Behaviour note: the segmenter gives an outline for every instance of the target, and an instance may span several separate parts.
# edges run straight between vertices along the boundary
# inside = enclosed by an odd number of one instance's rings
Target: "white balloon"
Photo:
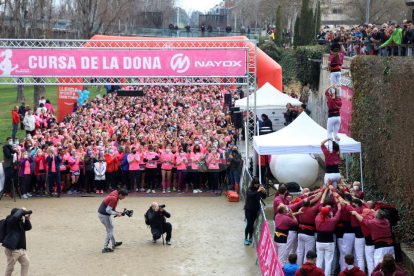
[[[317,160],[316,160],[308,154],[291,154],[289,155],[272,155],[270,165],[270,169],[272,173],[279,182],[287,183],[288,182],[296,182],[303,188],[307,188],[311,187],[313,183],[317,180],[319,170],[319,166]]]

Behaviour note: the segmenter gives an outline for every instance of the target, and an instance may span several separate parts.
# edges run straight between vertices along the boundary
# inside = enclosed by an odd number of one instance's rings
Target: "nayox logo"
[[[190,65],[190,61],[188,57],[183,54],[180,53],[173,56],[171,60],[171,65],[172,69],[178,73],[183,73],[187,71],[189,69]]]

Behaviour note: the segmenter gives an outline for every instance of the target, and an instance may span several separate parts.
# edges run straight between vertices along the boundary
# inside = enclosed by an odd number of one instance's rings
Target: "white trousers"
[[[339,173],[326,173],[324,177],[324,184],[328,184],[328,180],[331,179],[332,181],[332,183],[335,188],[337,188],[337,183],[340,182],[341,178],[341,174]]]
[[[291,231],[291,229],[288,233],[287,243],[286,250],[288,255],[297,252],[298,241],[297,237],[298,237],[297,231]]]
[[[336,84],[338,89],[338,96],[342,95],[341,94],[341,72],[331,72],[330,78],[331,84],[332,85]],[[332,92],[334,92],[334,89],[332,89]]]
[[[374,253],[375,247],[374,245],[370,246],[365,245],[365,253],[367,265],[368,273],[368,275],[371,275],[375,267],[374,264]]]
[[[340,126],[341,122],[341,117],[339,116],[334,116],[336,117],[332,117],[328,118],[327,123],[327,137],[335,139],[336,136],[338,136]],[[332,141],[329,140],[328,142],[329,150],[332,151]],[[339,142],[337,141],[336,141],[337,143]]]
[[[301,268],[302,264],[306,262],[306,253],[311,250],[315,251],[315,236],[310,236],[299,232],[298,237],[297,257],[297,265]]]
[[[335,243],[324,243],[316,242],[316,246],[317,258],[316,266],[322,269],[323,267],[323,262],[324,264],[324,269],[325,275],[331,275],[331,267],[333,259],[335,247]]]
[[[273,241],[276,253],[276,254],[282,267],[287,263],[288,255],[288,253],[286,249],[287,243],[280,243],[274,242]]]
[[[355,234],[353,233],[345,233],[343,236],[342,245],[340,249],[343,259],[342,257],[340,261],[341,267],[341,271],[343,271],[344,270],[346,266],[345,263],[344,258],[346,254],[353,254],[353,250],[355,241]]]
[[[392,246],[388,246],[390,247],[386,247],[375,249],[374,252],[374,267],[376,267],[381,261],[382,263],[383,258],[385,254],[392,254],[395,259],[394,247]]]
[[[343,242],[343,238],[338,238],[337,240],[337,244],[339,252],[339,263],[341,271],[345,270],[342,268],[345,267],[344,254],[343,256],[342,248]]]
[[[365,271],[365,261],[364,257],[365,249],[365,238],[355,238],[354,246],[355,252],[355,256],[356,264],[359,268],[360,266],[361,271]]]

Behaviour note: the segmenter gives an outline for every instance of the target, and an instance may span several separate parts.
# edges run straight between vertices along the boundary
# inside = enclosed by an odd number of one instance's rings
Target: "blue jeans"
[[[12,127],[12,137],[13,141],[14,141],[18,128],[18,124],[14,124],[13,122]]]
[[[48,172],[49,190],[51,196],[54,191],[53,186],[54,188],[54,182],[56,182],[57,188],[57,193],[60,194],[61,192],[61,176],[60,172]]]
[[[233,190],[235,189],[235,182],[237,182],[240,188],[241,183],[240,185],[239,181],[240,181],[239,177],[239,173],[238,169],[237,171],[230,170],[229,172],[230,178],[230,188],[228,189]]]

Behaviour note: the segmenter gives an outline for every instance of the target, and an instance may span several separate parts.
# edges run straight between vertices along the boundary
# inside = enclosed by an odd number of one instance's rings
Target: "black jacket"
[[[13,154],[17,152],[15,151],[14,151],[12,146],[8,144],[7,143],[4,147],[3,145],[4,164],[4,168],[8,168],[13,167]]]
[[[32,226],[29,220],[25,219],[24,222],[22,218],[23,214],[23,210],[21,209],[11,215],[10,214],[7,218],[6,235],[4,240],[2,246],[11,250],[22,249],[26,249],[26,242],[25,231],[28,231],[32,229]]]
[[[48,164],[48,171],[51,172],[52,172],[52,167],[53,157],[55,160],[55,164],[56,172],[60,172],[60,167],[59,167],[62,160],[59,154],[52,156],[49,155],[46,159],[46,160]]]
[[[97,160],[93,158],[91,158],[89,154],[87,154],[84,156],[85,170],[86,171],[92,171],[94,170],[93,165],[93,163],[97,162]]]
[[[158,212],[155,212],[150,206],[150,209],[148,211],[148,218],[150,223],[150,227],[153,228],[159,228],[163,225],[162,224],[166,223],[166,219],[164,218],[169,218],[171,217],[170,213],[169,213],[165,210],[164,209],[162,213]]]
[[[258,192],[258,189],[254,187],[250,188],[248,188],[246,193],[247,195],[245,206],[245,210],[258,211],[260,210],[260,198],[265,199],[266,197],[266,193]]]
[[[272,130],[273,131],[272,123],[270,119],[268,118],[267,118],[263,120],[262,127],[269,127],[271,131]]]
[[[19,109],[18,113],[24,117],[26,112],[25,106],[23,105],[22,104],[19,108]]]
[[[240,169],[241,158],[241,154],[237,152],[237,154],[232,154],[234,153],[230,152],[229,156],[232,155],[233,157],[234,158],[229,158],[228,156],[227,160],[230,162],[229,169],[231,171],[236,171]]]

